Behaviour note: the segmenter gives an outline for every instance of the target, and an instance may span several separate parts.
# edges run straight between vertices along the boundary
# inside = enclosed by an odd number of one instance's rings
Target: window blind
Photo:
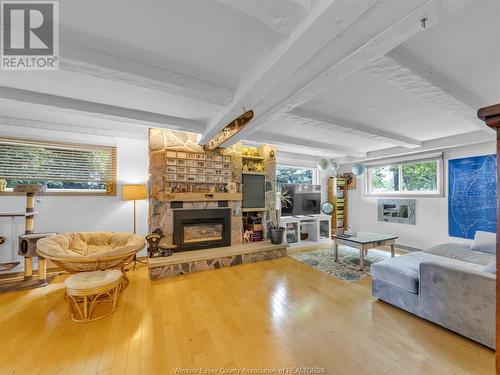
[[[116,147],[110,146],[89,145],[64,143],[31,141],[15,139],[0,138],[0,178],[9,180],[74,183],[86,184],[85,188],[90,189],[94,186],[108,186],[116,181]]]

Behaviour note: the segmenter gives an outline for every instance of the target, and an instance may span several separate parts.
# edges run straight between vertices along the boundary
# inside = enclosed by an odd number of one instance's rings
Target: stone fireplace
[[[261,239],[266,239],[267,226],[270,218],[266,214],[266,208],[274,206],[276,199],[275,191],[276,173],[276,149],[274,145],[246,146],[239,142],[227,148],[208,151],[198,144],[197,134],[161,129],[149,129],[149,231],[153,232],[160,229],[164,235],[163,244],[177,244],[172,256],[148,258],[148,266],[151,280],[194,272],[278,258],[286,255],[286,244],[274,245],[266,241],[243,243],[242,236],[249,217],[261,214]],[[243,174],[265,175],[265,207],[243,208]]]
[[[149,129],[149,233],[159,229],[166,235],[163,241],[169,244],[174,243],[178,246],[174,253],[182,253],[188,258],[192,253],[186,250],[205,249],[228,246],[237,246],[243,242],[244,223],[248,216],[255,215],[254,211],[242,207],[242,192],[243,174],[260,174],[265,176],[265,207],[258,207],[258,213],[265,216],[265,208],[275,204],[276,158],[276,150],[274,145],[262,145],[254,149],[255,155],[241,142],[227,148],[208,151],[198,144],[197,134],[161,129]],[[174,216],[181,215],[181,211],[189,212],[189,210],[197,211],[197,219],[212,212],[227,212],[223,222],[209,224],[195,221],[177,229]],[[266,239],[266,230],[269,218],[263,217],[261,239]],[[246,156],[244,166],[243,159],[244,152]]]
[[[231,208],[214,208],[212,209],[173,209],[173,243],[177,245],[177,251],[181,251],[198,250],[231,245]]]

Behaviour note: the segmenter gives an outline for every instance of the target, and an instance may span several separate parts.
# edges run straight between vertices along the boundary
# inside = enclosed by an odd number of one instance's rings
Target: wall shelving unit
[[[343,233],[348,230],[347,212],[348,206],[347,200],[348,192],[348,180],[341,175],[334,177],[330,177],[328,181],[328,200],[333,204],[334,208],[332,215],[331,225],[333,234]]]

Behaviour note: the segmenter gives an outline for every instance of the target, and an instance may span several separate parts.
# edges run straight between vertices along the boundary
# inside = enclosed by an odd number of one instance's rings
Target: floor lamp
[[[133,200],[134,204],[133,222],[134,224],[134,234],[136,234],[136,200],[142,200],[147,198],[147,188],[145,184],[124,184],[122,188],[122,200],[127,201]]]

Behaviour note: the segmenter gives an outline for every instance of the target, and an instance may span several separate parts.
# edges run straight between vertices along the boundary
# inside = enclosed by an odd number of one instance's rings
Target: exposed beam
[[[306,154],[292,153],[277,149],[279,150],[277,154],[276,159],[278,163],[284,165],[288,165],[308,167],[316,167],[317,163],[320,158],[316,156]]]
[[[95,116],[99,118],[122,121],[126,119],[127,122],[146,125],[154,124],[154,126],[175,129],[180,129],[188,131],[199,132],[203,130],[204,126],[203,122],[145,111],[121,107],[59,96],[32,91],[0,86],[0,99],[29,103],[36,106],[40,106],[42,109],[54,111],[63,111],[72,113],[76,112],[83,113],[90,116]]]
[[[202,137],[201,143],[205,143],[231,121],[243,112],[242,108],[253,109],[257,116],[261,116],[267,108],[258,104],[264,101],[282,84],[291,78],[297,70],[319,52],[329,42],[335,38],[378,1],[379,0],[359,0],[354,2],[350,0],[320,0],[316,5],[289,36],[260,56],[244,76],[235,92],[233,101],[212,118],[207,127],[206,131]]]
[[[17,128],[33,128],[67,133],[67,132],[79,134],[94,135],[109,137],[114,137],[134,139],[147,139],[148,126],[133,124],[107,121],[107,123],[104,127],[101,121],[97,127],[90,124],[85,126],[72,124],[43,121],[33,119],[0,115],[0,126],[11,126]]]
[[[359,162],[374,161],[380,159],[392,158],[396,157],[405,156],[412,154],[436,151],[465,146],[490,142],[493,144],[496,139],[496,135],[482,130],[477,130],[477,131],[451,136],[431,140],[423,142],[422,147],[411,150],[401,147],[396,147],[368,152],[366,156],[358,158],[349,157],[338,159],[336,160],[341,164],[347,164]]]
[[[221,106],[227,105],[232,99],[232,90],[219,85],[150,65],[141,63],[106,53],[75,46],[62,42],[59,68],[63,70],[72,71],[108,80],[128,84],[145,89],[158,90],[204,102],[212,103]]]
[[[465,6],[471,0],[427,0],[423,4],[408,12],[406,16],[402,18],[388,11],[389,5],[376,7],[358,22],[343,33],[341,38],[336,38],[294,75],[294,77],[280,86],[276,85],[273,91],[253,102],[246,103],[246,107],[254,109],[256,116],[251,126],[244,129],[230,141],[235,142],[241,139],[248,138],[248,134],[255,131],[289,111],[308,101],[324,92],[336,83],[362,68],[371,62],[380,58],[412,36],[423,30],[420,20],[427,17],[427,28],[435,25],[442,19]],[[390,26],[380,30],[380,24],[389,24]],[[222,126],[223,120],[217,126]]]
[[[296,123],[304,126],[304,131],[309,131],[315,129],[324,129],[338,133],[356,136],[391,145],[402,146],[408,148],[413,148],[420,147],[422,142],[414,139],[371,127],[348,120],[335,117],[316,112],[305,110],[300,108],[296,108],[283,116],[283,120],[292,123]]]
[[[364,70],[389,84],[409,92],[422,99],[435,105],[443,110],[466,119],[481,129],[488,129],[482,122],[477,119],[476,112],[479,107],[486,105],[472,94],[413,56],[401,47],[391,51],[385,56],[364,68]]]
[[[281,149],[288,152],[293,152],[297,153],[299,150],[310,155],[325,157],[338,157],[339,154],[353,156],[362,157],[366,156],[366,153],[355,149],[339,145],[332,144],[328,142],[322,142],[312,141],[305,138],[297,138],[280,134],[269,133],[265,132],[260,132],[256,133],[253,133],[248,140],[258,142],[264,142],[276,144]]]
[[[261,1],[235,0],[216,0],[219,2],[253,18],[257,19],[267,25],[271,31],[275,32],[282,35],[289,35],[297,25],[306,15],[311,8],[311,0],[283,0]]]

